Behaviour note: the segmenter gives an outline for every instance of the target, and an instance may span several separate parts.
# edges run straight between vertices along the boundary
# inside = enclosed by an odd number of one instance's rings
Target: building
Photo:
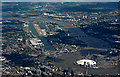
[[[44,45],[41,41],[40,39],[36,38],[31,38],[30,41],[31,43],[34,47],[39,46],[44,46]]]
[[[29,25],[28,24],[30,23],[26,22],[24,23],[24,27],[28,27]]]
[[[85,67],[92,67],[96,66],[96,62],[92,60],[84,59],[76,61],[77,64]]]

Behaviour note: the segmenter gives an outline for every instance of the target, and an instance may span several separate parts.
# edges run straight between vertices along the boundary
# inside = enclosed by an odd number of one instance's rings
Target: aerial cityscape
[[[0,42],[2,49],[0,55],[0,60],[3,64],[0,64],[0,70],[2,70],[2,75],[9,77],[10,75],[29,76],[33,75],[33,77],[42,76],[68,76],[72,77],[81,76],[98,76],[102,77],[102,75],[114,75],[119,77],[120,74],[119,69],[120,71],[119,47],[120,41],[119,24],[120,26],[119,19],[119,9],[120,2],[2,2],[2,18],[0,21],[0,26],[2,23],[2,27],[0,27],[0,39],[3,42]]]

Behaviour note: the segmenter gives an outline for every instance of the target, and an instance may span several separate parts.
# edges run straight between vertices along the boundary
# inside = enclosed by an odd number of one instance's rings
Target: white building
[[[84,59],[80,60],[79,59],[76,63],[79,65],[81,65],[87,67],[92,67],[96,66],[96,62],[92,60]]]
[[[6,60],[6,58],[2,56],[0,56],[0,61],[2,61]]]
[[[26,23],[25,21],[24,26],[24,27],[28,27],[29,26],[27,21]]]
[[[34,47],[39,46],[44,46],[44,45],[41,41],[40,39],[36,38],[31,38],[30,41],[31,43]]]

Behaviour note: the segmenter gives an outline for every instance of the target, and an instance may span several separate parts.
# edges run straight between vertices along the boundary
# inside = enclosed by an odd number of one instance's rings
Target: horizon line
[[[1,2],[120,2],[119,0],[1,0]]]

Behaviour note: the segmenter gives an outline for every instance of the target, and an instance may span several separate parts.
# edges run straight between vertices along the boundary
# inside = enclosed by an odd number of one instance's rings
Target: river
[[[44,36],[40,36],[37,32],[33,25],[34,24],[30,22],[29,24],[29,28],[35,36],[42,40],[42,41],[44,44],[45,50],[48,51],[55,51],[55,49],[50,42],[48,42],[46,38]],[[39,25],[41,29],[41,25],[39,23]],[[45,28],[44,26],[43,28]]]

